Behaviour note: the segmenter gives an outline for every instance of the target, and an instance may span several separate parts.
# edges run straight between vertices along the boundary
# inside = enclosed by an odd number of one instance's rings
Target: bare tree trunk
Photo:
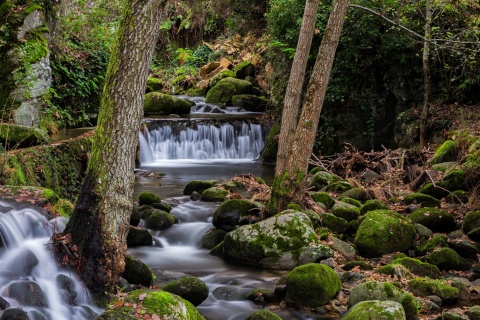
[[[285,95],[282,115],[281,126],[275,171],[276,176],[284,171],[288,154],[289,144],[295,133],[295,128],[297,123],[301,99],[301,95],[305,78],[306,69],[315,27],[316,17],[319,5],[319,0],[307,0],[305,6],[302,24],[295,54]]]
[[[124,268],[124,258],[126,251],[126,239],[131,211],[134,179],[133,175],[135,152],[138,142],[138,132],[143,114],[143,103],[147,77],[157,38],[161,16],[161,10],[164,0],[125,0],[122,18],[115,45],[112,51],[106,75],[106,81],[102,96],[98,123],[94,138],[94,144],[86,175],[77,204],[64,232],[65,236],[70,234],[79,256],[79,274],[86,285],[97,298],[104,298],[108,292],[113,292],[118,279]]]
[[[303,201],[305,192],[305,178],[308,167],[308,161],[312,152],[323,103],[337,47],[343,26],[346,12],[349,6],[349,0],[335,0],[320,47],[315,64],[308,86],[302,110],[293,139],[289,141],[290,147],[286,164],[285,170],[276,176],[272,188],[271,196],[268,207],[270,213],[278,212],[285,209],[289,203],[295,203],[303,205]]]
[[[420,145],[422,148],[428,145],[428,125],[429,109],[430,87],[430,69],[429,62],[430,54],[429,41],[431,40],[432,22],[432,5],[433,0],[426,0],[426,11],[425,32],[425,36],[422,61],[423,63],[424,91],[424,98],[421,116],[420,117]]]

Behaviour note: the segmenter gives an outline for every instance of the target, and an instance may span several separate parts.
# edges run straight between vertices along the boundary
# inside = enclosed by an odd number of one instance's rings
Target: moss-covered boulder
[[[463,190],[456,190],[446,196],[445,199],[447,203],[456,204],[467,204],[469,201],[469,193]]]
[[[441,270],[458,270],[462,271],[465,270],[469,270],[471,266],[470,265],[467,260],[463,259],[456,251],[450,248],[441,248],[434,251],[422,259],[423,261],[427,262],[436,266]]]
[[[395,286],[390,283],[384,282],[365,282],[359,284],[352,289],[350,293],[350,298],[348,304],[350,308],[363,301],[376,300],[386,301],[388,300],[395,301],[401,304],[404,310],[407,319],[416,319],[420,305],[413,296]]]
[[[225,200],[228,193],[228,191],[224,189],[217,187],[210,187],[202,192],[201,195],[201,199],[202,201],[211,202],[221,202]]]
[[[478,305],[476,306],[474,306],[468,309],[465,313],[469,318],[469,319],[474,320],[479,320],[480,318],[480,306]]]
[[[160,203],[161,201],[160,197],[157,195],[151,192],[142,192],[139,196],[139,203],[141,206],[146,205],[150,205],[154,203]]]
[[[362,203],[358,200],[344,196],[343,195],[338,198],[337,197],[337,201],[347,203],[356,207],[360,209],[362,207]]]
[[[331,183],[334,182],[338,181],[338,178],[334,175],[330,173],[323,171],[318,171],[320,172],[316,172],[312,178],[309,183],[309,187],[313,187],[317,190],[319,190],[325,187]]]
[[[414,226],[404,218],[395,212],[388,210],[374,210],[366,214],[357,231],[354,242],[360,254],[366,257],[379,257],[385,254],[398,251],[403,252],[410,248],[415,240],[416,234]]]
[[[345,197],[351,198],[357,200],[361,202],[365,201],[367,198],[367,193],[365,189],[361,187],[357,187],[346,191],[340,196]]]
[[[347,181],[338,181],[330,184],[325,187],[325,191],[338,192],[344,192],[351,189],[352,188],[351,184]]]
[[[278,148],[278,140],[277,142],[279,131],[280,133],[280,121],[277,121],[270,129],[265,140],[264,148],[262,150],[260,154],[260,157],[264,163],[266,163],[271,164],[275,162],[277,154]]]
[[[408,257],[405,257],[396,259],[391,263],[387,265],[380,268],[380,272],[389,274],[394,275],[387,272],[383,272],[382,270],[388,270],[388,268],[394,269],[399,265],[404,267],[412,274],[416,276],[429,277],[433,279],[437,279],[441,277],[440,269],[434,265],[420,261],[420,260]]]
[[[471,239],[477,242],[480,242],[480,227],[473,229],[467,233],[467,236]]]
[[[233,95],[231,99],[231,103],[232,105],[243,109],[250,112],[264,112],[268,105],[268,100],[264,98],[255,95],[247,94],[239,94],[237,95]]]
[[[366,320],[364,319],[373,320],[407,320],[403,306],[399,302],[388,300],[383,301],[379,300],[369,300],[358,303],[350,309],[348,313],[341,319],[346,320]]]
[[[164,230],[172,226],[175,222],[175,220],[173,216],[166,212],[162,210],[154,209],[154,210],[148,217],[145,222],[145,224],[146,228],[158,231],[159,230]]]
[[[213,225],[218,228],[226,231],[230,231],[234,229],[237,224],[242,220],[247,222],[249,221],[248,216],[254,214],[253,210],[258,211],[256,205],[249,201],[241,199],[231,199],[224,202],[215,210],[212,222]]]
[[[346,232],[348,227],[348,223],[349,222],[344,219],[333,214],[327,213],[322,213],[320,216],[320,222],[323,227],[330,229],[333,233],[337,233],[338,234]]]
[[[250,77],[254,77],[256,72],[256,68],[254,64],[249,61],[246,60],[241,62],[234,67],[233,72],[235,72],[237,78],[242,79],[244,79],[249,76]]]
[[[381,201],[377,199],[370,199],[372,200],[367,200],[362,206],[360,209],[360,214],[363,215],[370,211],[384,209],[382,210],[387,210],[388,208],[388,206],[384,203]]]
[[[349,261],[351,262],[347,262],[342,268],[343,270],[348,271],[353,270],[351,269],[357,268],[361,270],[373,270],[373,268],[371,265],[364,261]]]
[[[172,210],[172,206],[164,202],[159,202],[161,203],[152,203],[151,206],[156,209],[162,210],[168,213]]]
[[[173,281],[164,286],[162,290],[172,293],[179,296],[193,304],[195,306],[197,306],[203,302],[207,298],[209,293],[209,289],[207,285],[200,279],[196,277],[185,277]]]
[[[474,212],[469,212],[465,217],[462,225],[462,229],[465,234],[467,234],[474,229],[480,227],[480,211],[472,211]]]
[[[359,207],[356,206],[342,201],[337,201],[332,208],[332,214],[333,214],[338,217],[345,219],[346,221],[350,221],[355,220],[360,216],[360,211]]]
[[[214,229],[209,231],[202,237],[200,246],[201,248],[211,250],[223,241],[225,236],[227,232],[225,230],[219,229]]]
[[[267,219],[251,225],[242,226],[226,234],[223,244],[223,255],[226,260],[239,263],[276,269],[290,269],[300,264],[317,261],[333,256],[333,251],[328,247],[321,245],[316,235],[309,217],[305,213],[288,210],[279,214]]]
[[[449,213],[443,210],[435,208],[421,208],[408,215],[407,218],[414,223],[418,223],[425,226],[434,232],[449,232],[455,230],[455,218]]]
[[[139,260],[131,256],[127,255],[125,258],[125,269],[123,273],[122,272],[122,277],[127,280],[130,284],[134,284],[141,285],[148,287],[153,284],[154,277],[151,271],[148,266]]]
[[[221,80],[228,77],[236,77],[236,76],[235,72],[229,69],[224,69],[211,78],[209,81],[208,87],[212,88]]]
[[[186,185],[183,191],[184,196],[185,195],[190,195],[195,191],[201,194],[204,191],[209,188],[213,187],[218,181],[219,180],[193,180]]]
[[[138,207],[136,206],[135,205],[132,209],[132,214],[131,212],[129,223],[131,226],[135,226],[135,227],[139,225],[141,219],[141,215]]]
[[[335,200],[333,199],[331,195],[325,192],[311,192],[310,195],[312,199],[316,202],[323,203],[326,207],[327,209],[333,207],[334,203],[335,205]]]
[[[437,248],[442,247],[449,247],[449,245],[448,245],[445,237],[441,235],[437,235],[426,241],[421,245],[416,250],[419,255],[422,256],[432,251]]]
[[[144,115],[162,115],[179,114],[181,115],[190,113],[192,105],[191,101],[184,100],[174,96],[157,92],[150,92],[145,95],[144,102]]]
[[[341,282],[339,277],[335,271],[329,267],[318,263],[312,263],[297,267],[288,273],[286,280],[287,290],[286,300],[287,304],[291,304],[312,307],[319,307],[326,304],[338,294],[341,288]]]
[[[238,93],[239,93],[233,84],[229,82],[225,82],[221,83],[220,82],[208,91],[205,100],[208,104],[209,103],[227,104],[231,102],[232,97]]]
[[[466,177],[466,172],[460,169],[459,170],[455,170],[446,175],[442,180],[435,183],[429,183],[424,186],[418,190],[419,193],[426,194],[436,198],[436,199],[440,199],[449,195],[454,191],[463,189],[465,185]]]
[[[153,237],[149,230],[132,226],[129,227],[129,232],[127,236],[127,245],[129,248],[141,246],[151,246],[153,242]]]
[[[29,147],[42,144],[46,144],[49,142],[49,138],[46,132],[42,130],[37,128],[14,124],[0,123],[0,140],[3,146],[7,150],[11,150],[19,148]]]
[[[265,310],[259,310],[261,311],[257,311],[249,315],[246,319],[247,320],[281,320],[283,319],[271,311]]]
[[[152,92],[159,91],[163,89],[164,85],[160,79],[153,77],[150,76],[147,78],[146,93]]]
[[[457,149],[455,143],[451,140],[447,140],[437,149],[431,161],[431,165],[446,162],[454,161],[456,157],[457,153]]]
[[[408,290],[416,296],[427,297],[425,296],[436,295],[442,299],[442,304],[446,305],[450,305],[454,304],[458,302],[460,297],[458,289],[446,284],[439,280],[434,280],[427,278],[417,278],[412,280],[408,284]]]
[[[144,317],[148,316],[152,319],[155,314],[159,319],[172,320],[206,320],[191,303],[177,295],[164,291],[153,291],[137,290],[130,293],[126,296],[112,302],[108,307],[106,311],[97,318],[99,320],[122,320],[139,319],[136,315],[140,314]]]
[[[404,202],[407,204],[417,204],[428,207],[440,207],[440,201],[432,196],[421,193],[412,193],[404,198]]]

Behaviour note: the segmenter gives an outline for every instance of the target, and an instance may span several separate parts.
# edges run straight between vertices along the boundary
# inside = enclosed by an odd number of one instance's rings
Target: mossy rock
[[[361,208],[362,204],[360,201],[352,198],[347,197],[342,195],[343,196],[338,197],[337,200],[337,201],[347,203],[352,205],[358,208]]]
[[[318,263],[310,263],[296,268],[289,272],[286,278],[287,292],[286,299],[287,303],[292,302],[297,305],[312,307],[320,307],[326,304],[338,294],[341,288],[341,282],[339,277],[335,271],[329,267]]]
[[[227,232],[225,230],[219,229],[213,229],[215,230],[211,230],[204,235],[201,240],[201,244],[200,246],[201,248],[210,250],[212,249],[223,241],[225,236]]]
[[[465,234],[467,234],[474,229],[480,227],[480,211],[472,211],[474,212],[469,212],[465,217],[463,222],[462,229]]]
[[[278,299],[274,292],[270,290],[264,289],[255,289],[247,293],[246,298],[247,300],[254,301],[260,296],[265,303],[273,303],[278,302]]]
[[[417,249],[417,253],[422,256],[434,250],[435,248],[440,247],[448,247],[448,245],[445,237],[440,235],[437,235],[432,238],[426,241],[420,246]]]
[[[201,97],[205,96],[206,92],[206,89],[195,87],[191,87],[193,88],[188,88],[183,94],[190,97]]]
[[[469,238],[477,242],[480,242],[480,227],[476,228],[475,228],[468,232],[467,235]]]
[[[410,280],[408,284],[408,290],[411,291],[414,295],[424,297],[432,295],[436,295],[442,299],[442,304],[449,305],[456,304],[459,300],[459,290],[438,280],[434,280],[426,278],[415,278],[417,279]]]
[[[213,187],[218,181],[219,180],[193,180],[186,185],[183,191],[184,196],[185,195],[190,195],[195,191],[201,194],[204,191],[209,188]]]
[[[227,104],[231,102],[231,99],[237,92],[234,86],[230,83],[223,83],[221,84],[219,83],[212,88],[208,91],[206,97],[205,102],[208,103]]]
[[[137,290],[130,293],[126,296],[112,302],[104,313],[97,318],[99,320],[123,320],[138,319],[137,314],[141,313],[143,317],[149,316],[151,319],[154,314],[161,319],[182,320],[206,320],[191,303],[177,295],[164,291],[153,291]]]
[[[357,206],[341,201],[339,201],[335,203],[335,204],[332,208],[332,214],[333,214],[338,217],[345,219],[346,221],[350,221],[355,220],[360,216],[360,210]]]
[[[402,290],[390,283],[386,282],[366,282],[356,285],[350,292],[350,298],[348,304],[350,308],[361,302],[370,300],[395,301],[401,304],[404,310],[407,319],[417,319],[418,310],[420,309],[420,305],[413,296]]]
[[[54,215],[58,215],[60,216],[69,218],[71,214],[72,214],[74,209],[74,205],[69,201],[65,199],[59,199],[53,206],[50,210]]]
[[[309,184],[314,187],[318,190],[329,185],[329,184],[338,180],[333,174],[324,171],[320,171],[316,173],[315,173]]]
[[[404,218],[395,212],[388,210],[375,210],[367,213],[361,223],[356,233],[354,242],[360,254],[366,257],[379,257],[388,253],[407,251],[412,245],[416,236],[416,232],[414,226]]]
[[[430,195],[436,198],[436,199],[440,199],[450,194],[449,190],[450,191],[460,190],[464,187],[467,176],[465,171],[460,169],[461,170],[456,170],[451,172],[444,177],[441,181],[434,183],[429,183],[424,186],[417,191],[420,193]]]
[[[266,310],[261,310],[253,313],[246,318],[246,320],[282,320],[282,318],[270,311]]]
[[[470,269],[470,265],[467,260],[463,259],[456,251],[450,248],[440,248],[421,259],[428,263],[432,264],[436,266],[441,270],[455,270],[464,271]]]
[[[437,171],[444,172],[445,172],[458,165],[458,163],[456,162],[445,162],[441,163],[435,164],[432,165],[432,169]]]
[[[457,149],[455,143],[451,140],[447,140],[437,149],[431,161],[431,165],[446,162],[454,161],[457,155]]]
[[[449,232],[455,230],[455,218],[449,213],[441,209],[435,208],[421,208],[408,215],[407,218],[414,223],[418,223],[425,226],[434,232]]]
[[[127,236],[127,247],[131,248],[141,246],[151,246],[153,242],[153,237],[149,230],[132,226],[129,227],[129,232]]]
[[[325,191],[338,192],[343,192],[351,189],[352,187],[348,181],[338,181],[332,183],[327,186],[326,185]]]
[[[404,201],[407,205],[415,203],[423,206],[430,207],[440,207],[440,201],[434,197],[430,195],[428,195],[421,193],[412,193],[404,198]]]
[[[158,203],[152,203],[151,206],[156,209],[162,210],[168,213],[172,210],[172,206],[169,205],[169,204],[162,202]]]
[[[220,85],[221,84],[228,83],[234,86],[235,90],[238,94],[247,94],[251,93],[252,88],[252,84],[248,81],[239,79],[232,77],[227,77],[223,79],[222,79],[218,82],[216,86]]]
[[[227,69],[225,69],[221,71],[216,75],[209,80],[209,82],[208,86],[211,88],[212,88],[221,80],[228,77],[235,77],[236,75],[234,71]]]
[[[12,150],[18,148],[30,147],[37,145],[46,144],[49,142],[49,138],[46,132],[37,128],[24,126],[15,124],[0,123],[0,140],[4,148],[8,150]]]
[[[141,219],[141,215],[138,207],[137,206],[133,206],[131,215],[130,216],[129,224],[132,226],[136,226],[135,227],[139,225]]]
[[[170,227],[175,223],[175,219],[173,216],[166,212],[161,210],[155,209],[154,208],[154,212],[151,213],[146,220],[145,223],[146,228],[158,231],[159,230],[164,230]]]
[[[241,199],[229,199],[222,203],[215,211],[213,217],[212,224],[216,227],[224,230],[228,232],[234,229],[240,221],[243,218],[258,212],[256,205],[249,201]]]
[[[465,313],[471,320],[476,320],[480,319],[480,308],[479,304],[468,309]]]
[[[153,274],[147,265],[135,258],[131,256],[127,255],[125,258],[125,269],[123,273],[122,272],[122,277],[126,279],[130,284],[134,284],[141,285],[148,287],[153,284],[154,279]]]
[[[153,77],[149,76],[147,79],[146,92],[147,93],[151,92],[160,91],[163,89],[164,85],[160,79]]]
[[[430,183],[428,183],[420,188],[416,194],[422,194],[430,196],[436,199],[441,199],[449,194],[448,190],[447,190],[440,185],[442,183],[438,182],[434,183],[436,184]]]
[[[191,101],[184,100],[170,95],[157,92],[150,92],[145,95],[144,104],[144,111],[145,115],[162,115],[179,114],[181,115],[190,113],[192,105]]]
[[[221,202],[225,200],[228,193],[228,191],[220,188],[218,187],[212,187],[207,189],[201,193],[201,199],[202,201],[211,202]]]
[[[335,204],[335,200],[329,194],[325,192],[311,192],[310,195],[312,199],[316,202],[323,203],[327,208],[327,209],[331,208]]]
[[[348,222],[344,219],[333,214],[327,213],[322,213],[320,216],[320,221],[322,226],[329,229],[330,230],[334,233],[340,234],[346,232],[348,226]]]
[[[165,286],[161,289],[179,296],[193,304],[195,306],[197,306],[207,299],[209,293],[209,289],[207,285],[200,279],[196,277],[186,277],[172,281]]]
[[[342,268],[343,270],[348,271],[352,270],[352,269],[357,267],[361,270],[373,270],[373,267],[369,264],[363,261],[349,261],[351,262],[347,262]]]
[[[268,100],[264,98],[255,95],[247,94],[240,94],[238,95],[233,95],[231,99],[231,103],[232,105],[243,109],[250,112],[265,112],[268,105]]]
[[[370,199],[372,200],[367,200],[362,206],[360,209],[360,214],[363,215],[370,211],[377,210],[388,210],[388,206],[384,203],[381,201],[377,199]]]
[[[427,263],[420,261],[420,260],[408,257],[402,257],[404,258],[395,259],[390,265],[394,266],[397,265],[401,265],[408,269],[412,274],[423,277],[429,277],[433,279],[437,279],[441,277],[441,273],[437,266]]]
[[[191,79],[187,78],[187,76],[185,75],[178,75],[178,76],[174,78],[170,81],[169,85],[172,89],[172,92],[176,94],[182,93],[186,90],[192,87],[194,83]]]
[[[449,194],[445,197],[446,202],[452,204],[467,204],[469,201],[469,193],[463,190],[456,190]]]
[[[270,129],[267,135],[263,149],[260,153],[260,157],[263,163],[271,164],[275,162],[277,154],[278,148],[278,135],[280,132],[280,121],[277,121]]]
[[[139,208],[144,210],[139,210],[141,215],[141,219],[147,220],[146,219],[153,213],[158,209],[156,209],[150,206],[141,206],[143,207]],[[146,209],[143,209],[144,207]]]
[[[358,188],[353,188],[349,190],[348,190],[341,195],[342,197],[346,197],[354,199],[361,202],[365,201],[367,198],[367,193],[364,188],[360,187],[356,187]]]
[[[403,306],[399,302],[388,300],[383,301],[379,300],[371,300],[367,301],[363,301],[358,303],[350,309],[346,315],[341,319],[346,320],[404,320],[411,319],[406,317],[405,312]]]
[[[244,79],[247,77],[254,77],[256,73],[256,68],[254,64],[249,61],[242,61],[233,68],[233,72],[235,73],[236,77],[240,79]]]
[[[150,205],[154,203],[160,203],[161,201],[160,197],[157,195],[151,192],[142,192],[139,196],[139,203],[141,206],[146,205]]]

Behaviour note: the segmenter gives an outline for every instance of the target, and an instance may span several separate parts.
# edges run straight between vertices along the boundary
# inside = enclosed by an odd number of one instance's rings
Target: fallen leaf
[[[142,293],[144,294],[139,295],[138,299],[140,300],[138,301],[143,301],[145,298],[147,294],[146,293]]]

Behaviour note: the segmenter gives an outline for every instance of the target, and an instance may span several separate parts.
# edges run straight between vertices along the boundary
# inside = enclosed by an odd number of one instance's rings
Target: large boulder
[[[4,146],[5,149],[10,150],[17,148],[29,147],[42,144],[46,144],[49,142],[49,138],[46,132],[40,129],[21,125],[14,124],[0,123],[0,140]]]
[[[212,88],[207,92],[205,100],[206,103],[217,103],[226,104],[230,103],[231,99],[232,99],[233,95],[237,94],[237,92],[234,85],[230,83],[218,83]]]
[[[303,264],[317,261],[333,256],[333,251],[329,248],[320,244],[309,218],[305,213],[288,210],[255,224],[240,227],[226,234],[223,246],[223,255],[226,260],[249,265],[259,266],[277,269],[290,269],[299,264]]]
[[[393,285],[387,282],[366,282],[356,285],[350,292],[350,298],[348,304],[350,308],[363,301],[376,300],[387,301],[387,300],[399,302],[403,307],[407,319],[417,319],[417,316],[420,306],[413,296]]]
[[[462,271],[470,269],[470,265],[467,260],[463,259],[456,251],[450,248],[441,248],[434,251],[421,260],[423,260],[438,267],[441,270],[458,270]]]
[[[159,319],[172,320],[206,320],[191,303],[184,299],[174,294],[164,291],[153,291],[137,290],[130,293],[126,296],[112,302],[104,313],[97,318],[99,320],[120,320],[139,319],[135,316],[140,309],[143,317],[149,316],[151,320],[155,314]]]
[[[341,288],[341,282],[339,277],[335,271],[326,265],[315,263],[311,263],[297,267],[288,273],[286,280],[287,291],[286,300],[288,304],[300,305],[310,307],[320,307],[326,304],[338,294]]]
[[[47,306],[47,298],[45,294],[40,287],[35,281],[20,281],[14,282],[8,286],[7,292],[9,297],[16,300],[24,306],[45,307]]]
[[[455,218],[449,213],[443,210],[435,208],[421,208],[408,215],[408,219],[414,223],[420,224],[428,228],[434,232],[449,232],[455,230]]]
[[[366,214],[357,231],[354,242],[360,254],[366,257],[379,257],[385,254],[399,251],[403,252],[410,248],[414,241],[416,236],[415,227],[409,221],[393,211],[387,210],[374,210]]]
[[[372,320],[407,320],[403,306],[399,303],[394,301],[388,300],[383,301],[379,300],[369,300],[358,303],[352,308],[349,311],[342,319],[345,320],[363,320],[367,319]]]
[[[174,96],[157,92],[150,92],[145,95],[144,104],[144,113],[147,115],[159,115],[182,114],[189,114],[191,110],[192,105],[191,101],[184,100]]]
[[[153,275],[151,271],[148,266],[139,260],[131,256],[126,255],[125,260],[125,270],[121,276],[125,279],[132,284],[142,285],[148,287],[153,284]]]
[[[457,154],[457,151],[455,143],[451,140],[447,140],[437,149],[431,161],[431,165],[446,162],[454,161]]]
[[[207,298],[209,293],[209,289],[207,285],[203,281],[196,277],[187,277],[178,279],[171,282],[163,287],[162,290],[175,294],[190,302],[195,306],[197,306],[203,302]]]
[[[400,269],[401,270],[404,268],[409,271],[412,275],[425,277],[429,277],[433,279],[437,279],[441,277],[440,269],[434,265],[420,261],[420,260],[408,257],[404,257],[395,259],[392,263],[381,267],[376,272],[388,274],[392,276],[397,275],[396,270]]]
[[[240,199],[230,199],[222,203],[215,211],[212,222],[215,227],[222,229],[226,231],[232,231],[237,224],[239,224],[240,219],[248,221],[248,219],[241,219],[253,214],[252,210],[258,209],[253,203],[246,200]]]

